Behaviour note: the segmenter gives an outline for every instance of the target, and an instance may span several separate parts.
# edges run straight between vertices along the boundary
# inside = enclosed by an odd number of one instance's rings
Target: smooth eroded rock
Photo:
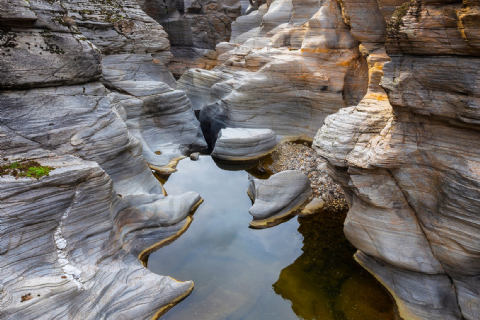
[[[248,194],[254,202],[253,206],[249,209],[249,213],[253,216],[253,220],[250,224],[251,227],[264,228],[278,220],[286,217],[297,209],[311,196],[312,192],[310,185],[310,180],[302,172],[291,170],[287,170],[273,175],[268,180],[263,180],[251,178],[248,190]]]
[[[223,160],[239,161],[257,159],[273,151],[277,144],[277,138],[275,132],[269,129],[255,129],[233,128],[225,128],[220,131],[213,151],[211,156]]]

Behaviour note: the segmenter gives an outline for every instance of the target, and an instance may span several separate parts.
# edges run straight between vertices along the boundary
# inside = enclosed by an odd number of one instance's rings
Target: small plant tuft
[[[21,177],[28,177],[33,178],[37,180],[44,176],[48,176],[50,172],[56,168],[41,165],[37,161],[27,160],[27,161],[8,163],[0,166],[0,176],[8,175],[13,176],[17,179]]]

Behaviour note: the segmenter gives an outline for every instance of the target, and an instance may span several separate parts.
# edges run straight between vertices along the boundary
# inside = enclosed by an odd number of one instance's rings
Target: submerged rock
[[[275,132],[269,129],[256,129],[234,128],[225,128],[220,131],[213,151],[211,156],[222,160],[241,161],[257,159],[273,151],[277,144],[277,138]]]
[[[311,196],[312,192],[309,178],[299,171],[287,170],[276,174],[265,180],[255,179],[251,179],[248,189],[248,194],[254,202],[253,206],[249,209],[249,213],[253,216],[253,220],[250,224],[251,227],[264,228],[289,215],[301,206]]]
[[[192,161],[196,161],[199,160],[200,156],[200,153],[198,152],[194,152],[196,153],[191,153],[190,156],[189,156]]]

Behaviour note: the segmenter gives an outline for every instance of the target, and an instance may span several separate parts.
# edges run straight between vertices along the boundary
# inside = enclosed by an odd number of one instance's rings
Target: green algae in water
[[[178,172],[172,174],[164,184],[169,195],[180,194],[189,191],[198,191],[205,201],[193,216],[193,221],[188,230],[173,243],[151,254],[148,260],[148,268],[155,273],[171,276],[179,280],[194,280],[195,288],[191,295],[159,319],[169,319],[222,320],[226,319],[279,320],[285,319],[386,320],[394,319],[394,305],[388,293],[367,271],[362,269],[352,258],[355,251],[343,234],[343,224],[345,213],[337,214],[324,213],[310,217],[294,218],[273,228],[260,230],[247,228],[252,218],[248,212],[251,202],[246,192],[248,183],[248,173],[242,170],[229,171],[223,170],[209,157],[201,157],[199,161],[181,160],[177,167]]]

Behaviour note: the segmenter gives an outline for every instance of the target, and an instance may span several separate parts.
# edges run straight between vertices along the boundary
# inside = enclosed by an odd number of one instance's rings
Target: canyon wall
[[[342,18],[342,8],[336,1],[298,0],[278,0],[263,5],[249,14],[238,18],[232,25],[232,36],[229,43],[224,42],[217,45],[218,65],[212,70],[192,69],[183,74],[178,83],[180,89],[184,90],[193,102],[193,108],[200,111],[200,119],[206,138],[214,140],[221,128],[228,127],[261,128],[272,129],[279,135],[292,138],[312,139],[325,117],[345,107],[358,104],[367,90],[367,84],[364,80],[368,72],[366,62],[358,48],[359,43],[350,33],[350,29]]]
[[[171,163],[190,152],[204,149],[206,145],[189,100],[182,91],[175,90],[175,80],[165,65],[171,55],[165,32],[132,1],[80,1],[8,0],[0,5],[0,167],[15,166],[26,159],[54,168],[49,174],[38,179],[7,175],[0,177],[0,314],[1,319],[51,319],[58,318],[81,319],[149,319],[169,308],[193,289],[192,281],[181,282],[149,272],[139,260],[162,243],[184,231],[192,220],[189,216],[202,200],[194,191],[178,196],[165,196],[162,184],[152,175],[152,169],[171,171]]]
[[[356,260],[373,272],[395,297],[401,315],[406,319],[479,319],[480,313],[478,224],[479,162],[477,153],[479,137],[478,73],[480,25],[479,3],[475,1],[437,0],[304,1],[277,0],[263,5],[233,22],[230,42],[217,44],[217,66],[211,70],[191,69],[183,74],[177,85],[193,100],[193,108],[198,111],[206,139],[214,143],[221,129],[227,127],[269,129],[284,137],[311,139],[323,122],[314,140],[314,146],[322,157],[328,160],[331,174],[346,192],[351,209],[345,222],[345,234],[358,249]]]
[[[137,261],[186,229],[191,221],[190,215],[203,200],[194,192],[169,197],[152,172],[172,173],[179,158],[208,148],[194,112],[198,113],[206,139],[213,143],[222,128],[272,129],[279,137],[313,139],[318,153],[328,161],[330,175],[342,186],[351,207],[345,222],[345,235],[359,250],[355,258],[390,290],[404,319],[480,319],[480,235],[478,213],[480,205],[480,108],[479,104],[480,2],[472,0],[327,0],[221,1],[45,0],[9,0],[0,2],[0,166],[28,159],[56,169],[39,179],[0,176],[0,319],[75,318],[148,319],[166,310],[192,290],[194,284],[152,274]]]
[[[231,32],[231,23],[251,6],[248,0],[198,0],[193,1],[187,0],[139,0],[138,2],[143,10],[156,21],[163,26],[168,35],[171,45],[171,50],[173,57],[169,64],[170,70],[177,79],[186,71],[191,68],[212,69],[216,64],[217,54],[214,47],[219,43],[230,40]]]
[[[352,35],[361,42],[360,47],[369,64],[369,91],[358,105],[340,110],[337,114],[329,116],[315,138],[314,145],[320,155],[329,161],[331,174],[346,192],[350,207],[344,230],[347,237],[359,250],[355,258],[376,276],[390,291],[396,300],[401,316],[406,319],[480,319],[480,229],[478,216],[480,193],[480,156],[478,152],[480,140],[479,73],[480,8],[475,1],[451,1],[425,0],[396,3],[396,10],[391,9],[392,1],[373,1],[369,6],[346,0],[342,0],[343,16],[352,29]],[[386,30],[385,45],[371,45],[364,37],[369,34],[372,20],[380,21],[383,16],[389,24],[377,30]]]

